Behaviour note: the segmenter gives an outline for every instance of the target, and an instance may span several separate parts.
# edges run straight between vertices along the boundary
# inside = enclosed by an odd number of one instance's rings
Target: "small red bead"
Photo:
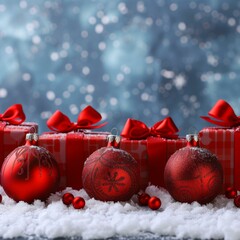
[[[228,187],[225,192],[225,196],[230,199],[232,199],[236,197],[237,195],[237,190],[233,187]]]
[[[240,208],[240,195],[236,196],[234,199],[234,203],[236,207]]]
[[[150,198],[148,202],[149,209],[150,207],[152,210],[156,210],[160,208],[161,204],[161,200],[157,197],[154,196]]]
[[[69,193],[65,193],[62,197],[62,200],[64,204],[68,206],[68,205],[72,204],[72,202],[74,198],[73,194]]]
[[[148,204],[148,202],[150,198],[149,194],[145,193],[141,193],[143,194],[138,195],[138,199],[139,205],[143,206],[147,206]]]
[[[76,209],[80,209],[84,208],[85,204],[85,200],[81,197],[75,197],[72,202],[73,207]]]

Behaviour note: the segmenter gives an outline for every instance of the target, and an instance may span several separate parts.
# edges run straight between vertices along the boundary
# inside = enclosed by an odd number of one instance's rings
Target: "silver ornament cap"
[[[37,142],[39,138],[39,135],[36,133],[27,133],[26,136],[26,140],[31,141],[36,141]]]

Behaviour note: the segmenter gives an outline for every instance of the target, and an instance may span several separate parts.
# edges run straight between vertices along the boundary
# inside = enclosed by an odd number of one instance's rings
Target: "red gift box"
[[[6,156],[16,148],[20,146],[25,144],[25,142],[26,134],[30,132],[37,132],[38,130],[38,125],[35,123],[30,123],[24,122],[25,118],[25,114],[24,113],[21,105],[19,104],[15,104],[7,109],[3,114],[0,114],[0,153],[1,151],[0,158],[0,168]]]
[[[55,158],[58,163],[60,170],[60,189],[63,189],[67,187],[71,187],[74,189],[82,189],[82,171],[84,163],[88,156],[98,149],[107,146],[107,135],[110,133],[90,132],[70,132],[68,133],[48,133],[42,134],[39,138],[38,145],[45,148],[51,152]]]
[[[225,128],[217,128],[211,127],[213,128],[205,128],[199,132],[199,142],[200,146],[207,149],[216,155],[222,166],[223,170],[223,190],[230,186],[233,186],[240,190],[240,148],[239,150],[240,142],[240,128],[229,129]]]
[[[45,148],[51,152],[55,158],[59,165],[60,171],[60,189],[63,189],[67,187],[71,187],[75,189],[82,189],[82,172],[84,163],[88,156],[98,149],[107,146],[107,135],[110,133],[104,132],[95,132],[84,130],[82,129],[92,129],[102,127],[107,123],[97,125],[93,125],[97,123],[101,120],[101,115],[94,109],[88,105],[79,115],[76,123],[70,121],[68,117],[59,111],[56,111],[47,122],[48,127],[56,133],[46,133],[42,134],[39,138],[38,145]]]
[[[223,168],[224,179],[223,180],[223,192],[227,187],[232,186],[240,190],[240,132],[240,117],[237,117],[232,108],[228,103],[223,100],[219,100],[209,112],[210,117],[202,117],[203,119],[221,127],[213,127],[205,128],[199,132],[199,142],[200,146],[209,150],[217,156]]]
[[[125,150],[129,152],[140,164],[140,172],[141,176],[140,185],[143,190],[147,186],[149,182],[154,185],[164,187],[164,171],[167,161],[172,154],[179,149],[186,146],[186,139],[178,138],[177,134],[178,130],[171,118],[167,118],[163,120],[156,123],[153,127],[149,128],[142,122],[137,120],[132,119],[128,119],[121,134],[125,138],[121,139],[120,148]]]

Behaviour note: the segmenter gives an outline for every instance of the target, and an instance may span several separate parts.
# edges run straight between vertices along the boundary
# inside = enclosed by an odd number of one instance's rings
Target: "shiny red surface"
[[[171,195],[174,199],[180,202],[185,202],[190,203],[194,201],[197,201],[202,204],[210,202],[219,194],[222,188],[223,178],[223,173],[221,165],[218,161],[215,155],[212,154],[207,150],[195,147],[186,147],[179,150],[173,154],[167,162],[164,174],[164,178],[167,189]]]
[[[50,194],[56,190],[59,182],[59,171],[57,163],[53,157],[46,149],[35,146],[26,145],[17,148],[11,153],[7,156],[3,164],[1,171],[1,182],[4,189],[7,195],[16,201],[23,201],[31,203],[36,199],[45,200]]]

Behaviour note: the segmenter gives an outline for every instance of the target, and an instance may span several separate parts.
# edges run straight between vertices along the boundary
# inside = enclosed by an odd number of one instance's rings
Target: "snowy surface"
[[[0,191],[3,195],[3,202],[0,206],[0,237],[6,238],[19,237],[28,237],[32,236],[53,238],[60,237],[81,237],[85,239],[117,237],[126,236],[131,237],[143,235],[147,238],[147,236],[153,236],[155,237],[165,235],[175,236],[179,238],[211,238],[239,239],[240,233],[240,210],[235,207],[232,200],[227,199],[223,196],[218,196],[213,203],[202,206],[195,202],[191,204],[182,204],[174,201],[165,190],[151,186],[146,189],[149,194],[157,196],[162,200],[162,207],[157,211],[153,211],[146,207],[140,207],[135,201],[137,196],[134,196],[130,202],[102,202],[91,199],[87,196],[84,190],[76,191],[69,189],[51,196],[46,203],[36,200],[32,205],[22,202],[16,203],[5,195],[2,189]],[[86,199],[86,207],[82,210],[75,210],[72,206],[68,207],[63,204],[61,200],[61,196],[65,191],[72,192],[75,196],[79,195]]]

